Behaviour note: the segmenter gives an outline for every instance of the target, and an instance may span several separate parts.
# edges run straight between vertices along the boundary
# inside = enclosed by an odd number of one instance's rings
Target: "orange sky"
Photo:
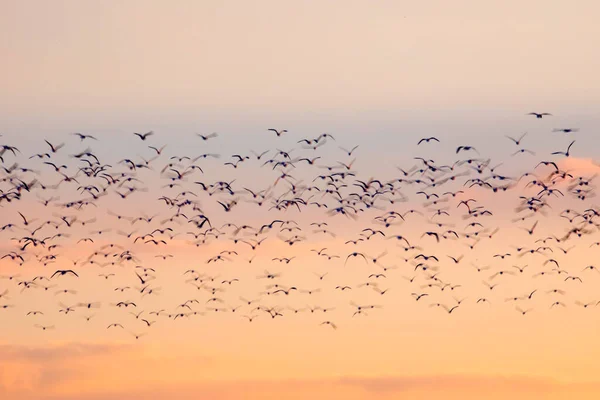
[[[336,147],[360,145],[356,169],[387,180],[398,176],[396,166],[412,165],[417,154],[452,163],[454,151],[414,149],[418,137],[438,135],[449,147],[471,143],[515,174],[550,152],[565,148],[571,138],[550,132],[554,128],[578,126],[576,156],[560,162],[561,168],[588,176],[597,173],[600,84],[597,75],[598,2],[583,0],[577,3],[533,1],[476,2],[330,1],[180,1],[173,5],[158,1],[41,1],[0,2],[0,88],[0,145],[9,142],[31,153],[48,150],[42,139],[69,141],[62,155],[85,148],[68,133],[82,131],[103,139],[93,145],[109,164],[127,156],[152,154],[130,132],[156,130],[155,144],[168,144],[169,154],[231,153],[274,147],[264,134],[267,127],[284,125],[292,133],[275,147],[290,149],[302,138],[329,132],[337,137],[321,155],[336,161],[342,158]],[[514,210],[506,195],[468,189],[465,196],[475,195],[495,212],[485,225],[501,228],[493,245],[484,241],[473,251],[453,240],[435,244],[419,237],[428,223],[418,216],[392,229],[442,256],[467,254],[461,266],[446,265],[453,280],[469,287],[466,303],[453,315],[428,307],[434,301],[450,303],[453,293],[438,293],[423,304],[409,296],[415,287],[402,278],[415,273],[395,241],[373,239],[359,248],[373,256],[389,248],[384,264],[399,266],[380,287],[391,289],[384,297],[365,287],[344,293],[332,291],[335,286],[366,281],[366,274],[379,271],[359,260],[327,262],[309,250],[324,247],[344,258],[352,247],[342,242],[357,238],[366,220],[328,219],[337,237],[310,235],[310,241],[291,248],[271,234],[250,266],[245,260],[255,253],[243,245],[221,240],[195,249],[183,235],[170,242],[168,249],[133,246],[141,264],[159,271],[160,296],[144,298],[144,310],[173,309],[191,297],[206,302],[211,296],[185,283],[184,270],[194,268],[223,279],[240,278],[240,285],[222,297],[232,306],[264,289],[264,281],[255,278],[266,270],[282,273],[282,283],[322,291],[316,294],[269,298],[264,303],[300,307],[319,305],[336,308],[326,316],[303,313],[273,320],[266,314],[251,322],[223,313],[174,321],[161,318],[138,342],[125,332],[105,329],[111,323],[123,323],[131,332],[147,331],[125,310],[113,311],[111,303],[137,297],[113,292],[117,284],[138,284],[128,267],[82,267],[82,279],[61,278],[57,287],[80,290],[74,301],[38,291],[22,292],[0,279],[0,291],[9,286],[15,309],[0,310],[0,398],[8,400],[193,399],[507,399],[596,399],[600,393],[597,308],[576,308],[573,301],[598,301],[599,274],[585,274],[586,284],[565,283],[569,307],[551,310],[552,295],[535,296],[528,305],[535,311],[522,317],[505,298],[554,288],[557,281],[504,277],[492,295],[469,263],[504,265],[488,257],[501,245],[534,245],[523,229],[533,221],[513,225]],[[134,193],[128,202],[106,197],[99,209],[79,213],[86,218],[102,215],[92,229],[77,228],[81,234],[103,228],[113,230],[93,244],[65,244],[58,264],[17,266],[7,259],[0,261],[0,275],[19,274],[24,278],[48,273],[88,254],[103,244],[121,240],[115,230],[148,230],[148,225],[131,226],[105,214],[109,210],[132,216],[157,211],[158,187],[167,182],[154,180],[157,171],[139,173],[153,185],[149,193]],[[222,168],[223,159],[208,162],[202,181],[236,178],[257,188],[272,184],[276,175],[257,168],[240,171]],[[226,216],[213,201],[200,199],[216,226],[228,222],[267,223],[272,215],[243,204]],[[597,258],[599,248],[589,249],[590,236],[568,256],[553,254],[564,268],[578,272]],[[19,222],[17,210],[45,221],[49,213],[31,198],[0,208],[0,223]],[[56,315],[57,301],[102,302],[95,318],[86,323],[80,311],[68,316]],[[516,162],[508,154],[515,149],[503,136],[525,133],[539,155]],[[326,218],[317,211],[287,212],[282,217],[298,220],[309,233],[308,222]],[[232,247],[242,254],[231,263],[206,265],[208,258]],[[38,308],[48,312],[41,320],[58,327],[41,333],[26,312]],[[540,222],[540,230],[549,234],[566,230],[565,219],[549,218]],[[366,316],[353,317],[350,302],[383,305]],[[17,231],[0,232],[0,253],[13,249]],[[220,132],[219,140],[199,145],[194,133]],[[538,254],[514,261],[538,269],[545,258]],[[531,111],[551,111],[555,119],[537,121],[524,114]],[[598,204],[592,197],[585,204],[556,199],[555,208]],[[274,263],[272,257],[299,256],[289,265]],[[480,295],[490,297],[492,306],[472,304]],[[116,272],[117,280],[101,281],[98,273]],[[318,324],[329,318],[340,326],[336,331]],[[61,201],[68,201],[76,192],[61,188]],[[166,252],[177,256],[164,262],[153,256]],[[457,231],[468,223],[456,217]],[[395,206],[404,211],[418,202]],[[321,283],[316,273],[330,273]]]
[[[184,284],[183,271],[193,268],[224,279],[239,278],[242,284],[232,294],[223,294],[228,304],[238,304],[237,294],[253,299],[265,283],[255,278],[266,269],[284,274],[282,283],[324,290],[310,298],[304,295],[264,300],[269,304],[288,304],[296,308],[316,304],[336,308],[331,316],[341,328],[335,331],[318,325],[325,318],[305,313],[274,321],[265,315],[250,323],[240,318],[222,314],[172,321],[161,319],[138,342],[124,332],[105,329],[109,323],[120,322],[136,333],[145,330],[125,311],[111,311],[110,303],[138,297],[111,292],[114,286],[135,283],[127,267],[80,267],[81,279],[60,278],[57,288],[76,288],[80,292],[75,301],[100,301],[102,305],[91,322],[83,321],[81,311],[69,316],[54,316],[56,297],[38,290],[20,294],[11,289],[17,309],[2,311],[4,320],[0,385],[7,399],[38,398],[42,392],[49,398],[168,398],[174,395],[187,399],[203,392],[213,398],[278,398],[292,390],[298,398],[395,398],[402,394],[415,398],[435,398],[443,393],[450,398],[480,398],[492,390],[497,399],[506,397],[552,399],[578,392],[578,398],[594,398],[598,390],[595,363],[600,351],[595,338],[600,325],[593,315],[597,310],[574,307],[549,310],[551,296],[543,295],[527,304],[536,311],[523,318],[505,298],[526,294],[533,289],[552,289],[558,281],[515,280],[514,276],[500,282],[499,291],[489,295],[479,280],[490,280],[473,272],[467,263],[482,258],[482,264],[502,265],[488,258],[493,249],[485,241],[472,253],[462,243],[446,242],[427,245],[436,254],[467,255],[465,262],[452,268],[452,280],[470,288],[455,295],[472,300],[453,315],[429,308],[426,303],[417,303],[407,294],[414,289],[400,277],[414,275],[413,266],[402,261],[404,251],[388,240],[375,240],[359,248],[371,256],[389,248],[386,265],[398,265],[400,269],[387,272],[390,280],[383,283],[391,292],[382,298],[365,288],[344,294],[332,293],[332,285],[360,283],[374,269],[357,260],[330,263],[307,251],[312,248],[328,247],[332,254],[346,255],[350,250],[342,241],[356,237],[366,219],[357,221],[329,219],[330,227],[341,235],[321,241],[313,239],[292,249],[270,234],[251,265],[242,260],[254,254],[242,246],[220,241],[195,249],[182,240],[172,241],[164,251],[137,244],[133,248],[142,266],[157,268],[161,295],[143,300],[145,312],[162,308],[170,310],[187,299],[196,298],[203,302],[211,296]],[[499,213],[492,221],[501,227],[494,245],[505,248],[518,237],[528,244],[527,233],[509,227],[510,210],[503,208],[501,199],[474,191],[470,193]],[[113,233],[130,225],[107,216],[97,228],[112,228],[104,240],[63,250],[64,260],[83,258],[104,244],[116,241],[130,247]],[[592,274],[584,287],[565,285],[569,300],[597,301],[595,283],[600,278]],[[4,259],[3,274],[19,273],[26,277],[49,273],[59,265],[18,267]],[[570,257],[554,256],[578,272],[595,252],[582,245]],[[57,325],[57,330],[42,332],[31,327],[32,319],[24,311],[42,308],[48,314],[41,319]],[[235,248],[242,254],[233,262],[220,265],[206,264],[206,260],[225,249]],[[367,317],[350,318],[350,300],[362,304],[380,304],[385,308],[371,312]],[[393,231],[417,240],[424,222],[416,217]],[[589,175],[594,167],[589,161],[574,159],[563,165]],[[564,231],[564,222],[555,218],[540,222],[548,232]],[[543,258],[534,254],[514,261],[518,264],[538,265]],[[300,257],[288,265],[281,266],[270,259],[284,255]],[[232,220],[248,221],[248,211],[241,205]],[[95,275],[114,271],[120,279],[104,282]],[[490,297],[493,307],[473,304],[476,296]],[[121,210],[117,199],[109,199],[101,209]],[[27,215],[43,217],[40,206],[30,205]],[[174,260],[155,260],[154,254],[175,253]],[[212,223],[219,226],[226,216],[216,213]],[[434,299],[447,303],[452,297],[439,293]],[[325,272],[331,274],[321,283],[314,274]],[[100,214],[95,210],[83,213],[82,218]],[[405,210],[415,203],[401,205]],[[248,313],[247,307],[237,312]]]

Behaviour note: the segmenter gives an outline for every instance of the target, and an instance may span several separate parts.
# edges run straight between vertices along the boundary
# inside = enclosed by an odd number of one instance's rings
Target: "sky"
[[[87,147],[69,134],[81,131],[101,139],[91,145],[110,164],[127,157],[153,156],[131,132],[155,131],[149,145],[167,144],[169,154],[194,156],[207,152],[223,154],[297,147],[297,140],[327,132],[336,138],[321,150],[324,159],[343,160],[338,147],[360,146],[356,164],[363,177],[396,178],[398,166],[411,165],[414,156],[426,156],[446,164],[455,160],[454,147],[468,143],[498,162],[505,161],[506,175],[534,167],[529,161],[506,161],[515,147],[504,135],[516,137],[527,131],[528,145],[540,154],[565,149],[572,137],[551,132],[556,128],[578,128],[573,159],[561,161],[560,167],[590,176],[597,172],[600,87],[597,71],[600,61],[595,42],[600,33],[597,2],[520,1],[482,2],[245,1],[0,1],[0,144],[16,145],[28,155],[49,150],[44,140],[68,143],[57,157],[65,163],[73,162],[68,156]],[[49,307],[48,296],[39,292],[13,298],[20,307],[0,314],[0,396],[4,399],[271,399],[369,399],[373,398],[456,399],[596,399],[600,390],[596,364],[599,355],[597,309],[549,310],[547,298],[534,299],[534,312],[524,318],[502,299],[522,294],[534,286],[547,291],[554,286],[527,281],[502,284],[491,307],[467,306],[465,312],[450,315],[416,304],[400,271],[382,309],[363,318],[348,318],[348,301],[370,302],[373,293],[332,296],[324,291],[311,301],[288,300],[294,308],[317,303],[336,308],[339,330],[325,329],[309,312],[294,318],[245,320],[222,315],[156,324],[141,341],[104,328],[111,323],[132,324],[130,314],[101,313],[123,297],[112,292],[113,283],[98,281],[94,270],[77,282],[64,278],[60,285],[77,286],[83,301],[102,301],[102,308],[88,325],[80,315],[56,317],[58,330],[37,331],[23,311]],[[269,239],[251,267],[244,262],[206,266],[206,260],[232,244],[210,243],[199,251],[180,238],[169,245],[177,260],[160,262],[153,257],[162,250],[136,247],[143,265],[160,267],[162,294],[146,300],[147,310],[179,304],[195,295],[195,288],[183,284],[182,272],[189,268],[206,268],[206,273],[243,280],[242,296],[252,297],[264,284],[255,277],[265,269],[282,271],[287,280],[305,288],[321,286],[313,274],[328,270],[343,283],[356,283],[364,274],[359,262],[333,266],[315,256],[302,258],[303,251],[323,245],[341,254],[348,251],[342,240],[353,239],[362,228],[361,221],[335,220],[338,237],[316,236],[298,251]],[[96,229],[110,229],[104,240],[65,248],[66,260],[82,258],[102,244],[122,240],[115,231],[131,227],[105,215],[108,210],[126,215],[153,214],[158,204],[149,202],[165,183],[151,173],[139,172],[151,185],[150,193],[134,193],[129,202],[106,198]],[[273,182],[276,176],[256,167],[237,171],[223,167],[221,161],[208,160],[203,180],[234,179],[250,183],[257,189]],[[505,245],[529,239],[523,230],[511,229],[512,208],[505,207],[501,195],[476,194],[496,212],[489,224],[502,227],[497,240]],[[0,224],[20,223],[17,210],[45,221],[48,211],[32,198],[0,208]],[[2,259],[0,275],[19,274],[28,277],[47,273],[53,266],[15,264]],[[598,255],[585,244],[560,261],[578,271]],[[597,301],[598,278],[592,275],[585,287],[568,292],[572,300]],[[478,296],[485,288],[472,270],[456,270],[452,276],[478,289],[466,297]],[[270,213],[255,213],[243,203],[232,218],[262,224]],[[443,141],[443,147],[416,148],[418,138],[435,135]],[[411,238],[424,228],[418,218],[399,229]],[[441,242],[435,253],[459,255],[467,249]],[[380,254],[391,243],[380,241],[362,247],[368,255]],[[539,223],[550,233],[564,228],[564,221],[550,218]],[[274,146],[268,128],[286,128],[290,133]],[[272,265],[272,257],[298,255],[298,261],[287,266]],[[0,250],[13,249],[12,232],[1,232]],[[495,249],[484,243],[470,257],[474,261]],[[219,133],[218,138],[201,144],[195,134]],[[536,120],[527,112],[552,112],[553,117]],[[306,220],[322,217],[315,211],[291,216]],[[127,267],[108,267],[104,270],[123,275]],[[219,206],[202,202],[210,213],[220,213]],[[394,264],[404,262],[396,253],[385,256]],[[45,167],[35,160],[22,163],[40,170]],[[61,202],[76,193],[61,189]],[[92,218],[100,212],[87,209],[82,215]],[[541,263],[534,255],[526,264]]]

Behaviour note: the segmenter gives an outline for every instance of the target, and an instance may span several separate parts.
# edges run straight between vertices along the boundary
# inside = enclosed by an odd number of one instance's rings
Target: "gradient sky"
[[[408,2],[400,1],[175,1],[0,1],[0,140],[34,152],[45,150],[43,139],[66,141],[70,132],[84,132],[103,139],[93,147],[113,160],[144,152],[130,132],[156,131],[156,144],[168,143],[171,153],[192,155],[207,151],[227,153],[248,149],[265,150],[273,146],[265,130],[273,126],[287,128],[293,135],[282,143],[291,147],[301,138],[330,132],[343,147],[362,146],[357,168],[393,179],[396,166],[410,164],[418,138],[436,134],[451,148],[469,142],[500,161],[513,146],[501,136],[528,132],[538,151],[559,151],[570,139],[551,135],[552,128],[577,127],[577,158],[564,166],[593,174],[600,147],[600,81],[597,77],[600,56],[595,43],[600,34],[598,2],[501,1]],[[522,319],[509,305],[449,315],[419,308],[400,290],[385,302],[394,306],[366,318],[344,321],[343,329],[325,330],[308,316],[277,323],[220,318],[186,321],[176,329],[165,323],[139,342],[102,330],[111,317],[96,322],[92,330],[78,319],[47,335],[28,327],[30,322],[17,312],[0,314],[0,394],[3,399],[241,399],[368,399],[372,398],[451,399],[596,399],[600,391],[597,362],[600,355],[598,311],[573,308],[553,314],[540,302],[540,311]],[[209,247],[199,254],[182,245],[177,263],[162,275],[164,292],[156,307],[167,299],[176,305],[183,295],[168,287],[188,268],[219,252],[224,246]],[[200,147],[193,133],[219,132],[219,142]],[[141,197],[134,209],[123,209],[116,200],[107,204],[123,213],[154,210]],[[265,249],[261,262],[290,251],[275,243]],[[564,261],[580,265],[598,255],[583,251]],[[256,274],[232,264],[220,273],[250,277]],[[554,118],[537,121],[524,114],[533,111],[552,111]],[[333,299],[323,295],[320,301],[342,308],[350,298]],[[593,286],[577,294],[584,300],[599,300]],[[499,211],[498,224],[511,215],[501,212],[501,200],[489,200]],[[309,260],[297,268],[321,269],[320,261]],[[0,275],[17,271],[13,265],[0,262]],[[431,158],[450,161],[447,152],[432,150]],[[73,259],[93,248],[68,249]],[[26,299],[32,307],[43,303],[42,295]],[[559,223],[549,219],[543,229],[558,230]],[[345,221],[348,231],[355,235],[360,225]],[[67,153],[81,149],[71,137]],[[2,208],[1,224],[14,220]],[[6,234],[0,243],[1,250],[11,247]],[[349,271],[348,281],[357,281],[358,269]],[[455,249],[441,245],[439,252],[455,253]],[[530,286],[513,287],[519,296]],[[114,221],[104,220],[102,226],[116,228]],[[365,251],[374,254],[382,249],[374,245]],[[329,244],[343,252],[344,247],[333,240]],[[82,281],[81,287],[91,289],[95,283]],[[500,240],[515,239],[508,233],[501,233]],[[231,173],[213,170],[213,178]],[[407,226],[409,234],[423,228]],[[144,254],[148,264],[155,253]]]

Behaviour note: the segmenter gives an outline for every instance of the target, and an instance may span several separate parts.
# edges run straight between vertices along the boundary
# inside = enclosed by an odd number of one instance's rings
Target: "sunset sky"
[[[399,166],[414,166],[417,155],[452,164],[456,146],[473,145],[511,176],[530,170],[551,151],[562,151],[575,139],[572,159],[556,161],[564,170],[590,177],[599,172],[600,146],[600,103],[598,2],[518,1],[251,1],[0,1],[0,143],[21,148],[23,165],[39,170],[44,166],[28,156],[49,150],[44,140],[67,143],[56,159],[73,164],[69,155],[87,148],[71,133],[82,132],[99,138],[89,145],[110,165],[126,157],[152,157],[146,145],[167,145],[169,155],[223,154],[221,160],[207,160],[203,182],[236,179],[258,190],[272,184],[278,174],[255,166],[240,171],[222,167],[231,154],[295,148],[299,140],[328,132],[336,137],[319,155],[331,162],[352,160],[337,148],[358,146],[356,166],[362,178],[397,179]],[[251,265],[246,261],[253,253],[225,239],[197,248],[182,237],[170,241],[168,250],[140,245],[134,248],[141,264],[160,272],[160,295],[145,299],[144,309],[173,308],[194,296],[204,302],[211,296],[186,283],[182,273],[192,267],[223,279],[240,278],[233,295],[223,295],[231,305],[264,290],[263,270],[282,272],[285,284],[324,289],[308,301],[291,295],[280,302],[289,307],[330,306],[339,329],[318,325],[327,318],[306,313],[271,320],[267,314],[252,322],[223,314],[178,320],[161,320],[146,331],[140,324],[127,330],[149,333],[139,340],[105,327],[112,323],[134,324],[127,311],[112,312],[110,304],[139,297],[113,292],[118,283],[137,284],[128,266],[82,267],[82,279],[61,278],[59,287],[78,288],[77,301],[102,302],[96,317],[87,323],[79,310],[71,315],[57,315],[58,300],[39,290],[22,293],[6,280],[0,280],[0,293],[9,286],[15,308],[0,311],[0,398],[5,400],[270,399],[507,399],[520,400],[597,399],[600,394],[599,359],[600,306],[585,309],[572,303],[599,301],[600,274],[579,272],[599,258],[598,233],[587,238],[568,256],[553,254],[565,268],[586,276],[585,286],[568,286],[568,308],[550,309],[553,298],[540,296],[532,299],[533,312],[523,317],[504,298],[553,289],[556,281],[502,280],[489,307],[472,304],[478,297],[489,293],[469,263],[503,265],[489,257],[497,246],[533,245],[527,233],[513,223],[515,196],[464,190],[495,212],[485,224],[501,228],[493,243],[484,242],[471,253],[463,243],[447,241],[435,245],[435,255],[469,254],[467,260],[450,274],[470,289],[461,296],[471,302],[452,315],[416,302],[406,279],[413,271],[397,242],[375,239],[359,248],[372,257],[387,249],[386,263],[400,268],[391,272],[390,293],[377,298],[374,291],[333,292],[331,286],[364,282],[365,267],[359,260],[343,261],[350,250],[344,242],[355,238],[380,211],[371,210],[359,220],[327,217],[319,210],[275,214],[243,203],[229,216],[205,197],[199,200],[215,226],[234,221],[259,226],[276,218],[297,219],[306,229],[311,221],[327,220],[338,237],[311,235],[308,242],[292,248],[271,234]],[[0,260],[0,276],[32,277],[72,266],[69,260],[86,258],[102,244],[125,241],[115,232],[135,229],[107,214],[172,216],[157,199],[164,181],[153,171],[138,175],[150,186],[149,193],[134,193],[126,202],[107,196],[100,208],[81,212],[82,218],[99,217],[93,228],[76,228],[80,234],[95,228],[111,230],[93,244],[68,242],[57,265],[42,266],[31,260],[21,267],[7,259]],[[21,222],[17,210],[40,221],[56,217],[31,196],[14,204],[0,203],[0,225]],[[555,214],[567,207],[581,208],[583,204],[562,198],[538,228],[549,235],[563,233],[568,225]],[[538,154],[515,162],[509,155],[517,148],[503,136],[517,137],[527,131],[525,146]],[[395,231],[417,241],[428,224],[416,217]],[[208,258],[232,248],[245,250],[236,262],[206,265]],[[40,332],[26,311],[45,309],[44,322],[56,325],[56,330]],[[0,231],[0,254],[15,250],[15,231]],[[364,317],[352,317],[351,302],[383,305]],[[329,263],[309,251],[325,247],[343,256],[341,262]],[[442,142],[438,147],[416,148],[419,138],[436,135]],[[545,260],[538,254],[514,261],[534,268]],[[278,143],[267,129],[273,127],[290,131]],[[298,256],[290,265],[273,264],[272,257]],[[219,137],[203,144],[195,134],[219,133]],[[98,280],[97,273],[116,272],[116,281]],[[155,131],[146,144],[131,133]],[[551,132],[557,128],[579,128],[572,136]],[[554,114],[541,120],[525,115],[534,111]],[[63,203],[77,191],[60,188]],[[421,203],[413,200],[397,207],[404,211]],[[167,252],[177,257],[164,261],[154,256]],[[329,272],[328,281],[320,282],[315,274]],[[589,208],[600,203],[593,197],[584,203]],[[308,185],[315,174],[300,174]]]

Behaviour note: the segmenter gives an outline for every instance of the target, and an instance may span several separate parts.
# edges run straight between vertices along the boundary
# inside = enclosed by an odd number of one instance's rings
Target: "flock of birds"
[[[597,247],[600,209],[589,202],[595,195],[593,172],[561,169],[561,160],[572,156],[576,142],[569,137],[578,130],[564,127],[549,134],[566,144],[561,149],[539,157],[528,134],[503,137],[512,146],[503,163],[495,163],[472,145],[462,145],[448,152],[440,138],[432,136],[415,140],[416,151],[443,153],[455,159],[446,165],[421,155],[389,178],[360,176],[357,167],[360,146],[341,147],[334,135],[324,133],[312,138],[294,138],[295,148],[281,151],[279,141],[294,136],[285,129],[266,129],[264,140],[276,149],[227,155],[196,150],[220,141],[218,133],[199,135],[194,155],[169,155],[163,139],[153,132],[131,134],[141,155],[113,162],[92,148],[103,138],[76,132],[67,143],[40,141],[34,154],[6,143],[0,144],[0,236],[1,240],[0,281],[0,319],[6,321],[8,309],[28,316],[33,327],[45,331],[59,328],[64,318],[78,317],[87,324],[103,311],[113,321],[100,328],[128,332],[137,340],[149,332],[155,324],[220,313],[248,320],[279,320],[300,313],[314,313],[315,323],[337,329],[339,318],[362,318],[394,304],[386,302],[390,290],[413,299],[419,307],[433,307],[447,314],[458,314],[466,307],[496,306],[507,303],[523,316],[533,311],[532,299],[540,299],[549,310],[571,306],[596,307],[600,301],[577,299],[580,285],[594,285],[600,278],[597,266],[573,261],[572,252]],[[165,296],[161,273],[179,267],[176,293]],[[341,298],[346,307],[339,309],[316,303],[326,292],[328,298]],[[184,252],[193,252],[195,261],[175,261]],[[89,301],[99,297],[102,290],[115,302]],[[296,269],[305,275],[301,284],[290,278]],[[83,291],[78,282],[85,277],[95,283]],[[148,310],[149,299],[159,299],[161,307]],[[522,172],[504,172],[513,165],[524,165]],[[36,292],[44,301],[23,301]],[[145,206],[158,211],[150,216],[141,211]],[[531,113],[537,120],[552,114]],[[81,148],[67,153],[66,145]],[[498,241],[504,229],[511,232]]]

